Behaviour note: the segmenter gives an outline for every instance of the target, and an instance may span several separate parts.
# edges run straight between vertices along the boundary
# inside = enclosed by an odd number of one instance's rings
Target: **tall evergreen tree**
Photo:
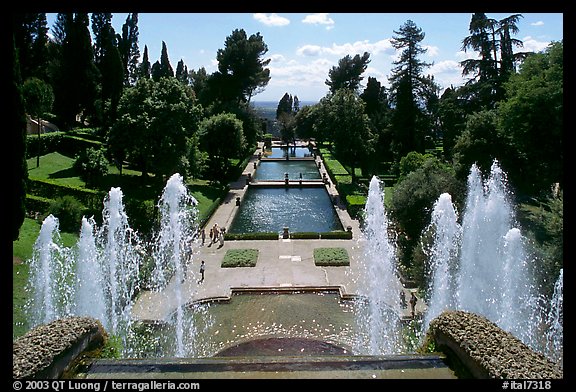
[[[17,51],[14,37],[12,35],[10,49],[10,71],[12,75],[10,86],[10,93],[12,105],[10,110],[11,124],[11,131],[14,136],[11,141],[12,161],[12,181],[11,185],[12,197],[10,208],[12,214],[11,225],[11,234],[13,242],[19,238],[20,229],[24,221],[26,210],[25,199],[26,201],[26,184],[28,177],[28,171],[26,157],[26,123],[24,107],[21,89],[21,77]],[[14,30],[14,21],[12,20]]]
[[[392,137],[390,131],[390,122],[391,110],[388,98],[387,90],[375,77],[369,77],[366,86],[360,97],[365,102],[365,113],[369,116],[372,131],[376,140],[374,148],[375,155],[378,157],[377,161],[390,161],[394,158],[391,155],[390,145],[392,141]]]
[[[419,55],[428,51],[420,45],[426,35],[413,21],[408,20],[398,31],[394,31],[395,35],[391,41],[392,45],[395,49],[402,49],[399,60],[392,62],[395,66],[389,79],[391,85],[390,89],[395,108],[392,118],[392,126],[394,134],[394,149],[398,159],[411,151],[424,152],[424,134],[426,130],[423,121],[426,103],[424,98],[428,91],[430,82],[423,75],[423,69],[432,65],[418,59]]]
[[[164,41],[162,43],[162,49],[161,53],[160,62],[162,73],[166,76],[174,77],[174,72],[172,67],[170,63],[168,54],[167,47]]]
[[[159,81],[160,78],[165,77],[174,77],[174,72],[169,60],[167,49],[165,42],[163,40],[162,44],[162,48],[160,60],[155,62],[152,67],[151,72],[152,77],[155,81]]]
[[[124,72],[124,84],[127,86],[134,85],[139,76],[138,73],[138,64],[140,53],[138,43],[139,36],[138,25],[138,13],[133,13],[128,15],[125,22],[122,27],[122,35],[118,35],[118,49],[120,54]]]
[[[279,102],[277,107],[276,114],[276,120],[280,119],[281,116],[285,114],[290,116],[293,112],[293,98],[290,94],[286,93],[284,95]]]
[[[97,66],[99,66],[104,56],[105,48],[112,39],[115,39],[114,32],[111,21],[112,21],[112,13],[92,13],[91,18],[91,25],[94,38],[93,44],[94,56],[94,61]]]
[[[90,34],[88,27],[89,23],[88,15],[84,13],[78,13],[71,17],[66,18],[64,27],[66,35],[61,51],[61,64],[54,79],[55,93],[55,111],[59,118],[61,123],[64,128],[71,126],[75,123],[77,115],[82,114],[83,119],[94,114],[94,103],[97,97],[98,70],[94,62],[94,58]]]
[[[177,80],[178,80],[185,85],[189,85],[189,75],[187,67],[184,63],[183,59],[182,59],[178,62],[175,76]]]
[[[149,79],[151,76],[151,65],[149,59],[147,46],[145,44],[142,63],[139,66],[138,78],[144,78]]]
[[[47,78],[46,72],[48,60],[48,38],[47,34],[48,30],[45,13],[23,13],[14,15],[13,19],[14,23],[14,32],[15,44],[18,50],[21,73],[23,80],[32,77],[37,77],[43,80]]]
[[[92,28],[94,36],[94,47],[95,63],[99,71],[100,99],[98,122],[105,125],[109,125],[115,120],[117,107],[123,89],[124,72],[117,45],[115,32],[111,22],[112,20],[112,14],[108,13],[92,13]]]

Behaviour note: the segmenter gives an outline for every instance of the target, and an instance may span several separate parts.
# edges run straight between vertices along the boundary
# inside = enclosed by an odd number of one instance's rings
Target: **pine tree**
[[[347,55],[338,61],[338,66],[333,66],[329,72],[329,78],[324,83],[330,87],[330,92],[334,93],[343,87],[356,93],[360,87],[360,84],[363,79],[362,75],[368,66],[370,54],[367,51],[361,57],[358,53],[353,59],[350,55]]]
[[[394,149],[398,159],[411,151],[424,152],[424,146],[423,142],[425,129],[422,125],[426,102],[423,98],[427,93],[429,86],[429,82],[423,75],[423,69],[432,65],[418,59],[418,55],[425,53],[427,50],[420,45],[426,35],[421,30],[413,21],[409,20],[397,30],[393,32],[397,35],[390,41],[395,49],[402,49],[399,59],[393,63],[392,75],[389,79],[391,85],[390,89],[395,108],[392,118],[392,124],[394,135]]]

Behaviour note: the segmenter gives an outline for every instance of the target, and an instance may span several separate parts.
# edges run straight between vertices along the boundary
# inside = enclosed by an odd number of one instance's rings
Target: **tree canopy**
[[[329,78],[324,83],[330,87],[330,92],[334,93],[340,89],[345,88],[357,93],[361,86],[360,84],[363,79],[362,75],[366,69],[370,61],[370,53],[365,52],[361,57],[358,53],[353,57],[347,55],[338,61],[338,66],[335,66],[330,69],[328,74]]]

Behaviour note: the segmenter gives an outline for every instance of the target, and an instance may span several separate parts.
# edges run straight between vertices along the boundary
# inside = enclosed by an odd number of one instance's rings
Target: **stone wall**
[[[438,351],[443,351],[450,360],[458,362],[466,368],[472,377],[479,378],[526,379],[556,379],[563,378],[563,370],[543,355],[534,351],[511,334],[503,330],[483,316],[463,311],[445,311],[430,323],[427,339],[434,342]]]
[[[34,328],[13,342],[13,378],[32,379],[36,378],[47,379],[58,379],[68,367],[83,351],[92,350],[103,346],[106,338],[106,333],[98,320],[87,317],[67,317]]]

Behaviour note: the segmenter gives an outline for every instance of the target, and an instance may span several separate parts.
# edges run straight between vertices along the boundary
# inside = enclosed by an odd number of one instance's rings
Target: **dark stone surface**
[[[302,338],[274,338],[272,337],[252,340],[234,345],[223,350],[215,355],[220,357],[229,356],[268,356],[297,355],[301,356],[320,355],[349,355],[350,351],[331,343],[318,340]]]

